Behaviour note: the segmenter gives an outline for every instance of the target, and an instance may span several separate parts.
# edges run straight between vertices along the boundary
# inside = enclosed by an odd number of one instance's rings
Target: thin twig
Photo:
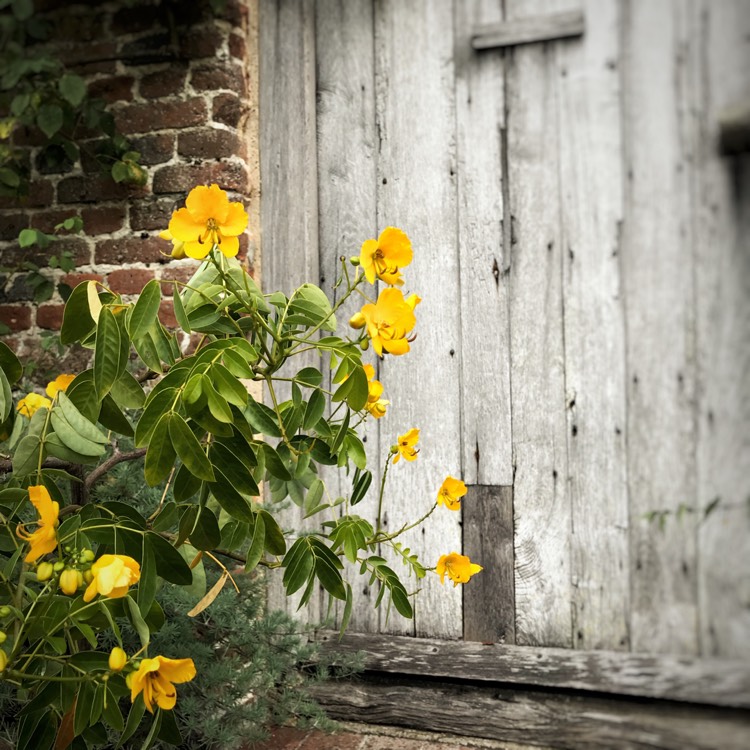
[[[112,456],[94,469],[88,476],[85,481],[85,486],[88,491],[94,484],[116,465],[122,462],[136,460],[145,456],[147,450],[145,447],[131,451],[122,453],[116,450]]]

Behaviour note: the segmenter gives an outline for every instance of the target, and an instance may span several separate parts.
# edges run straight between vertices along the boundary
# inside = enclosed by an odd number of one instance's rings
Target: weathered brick
[[[61,283],[66,285],[73,289],[81,283],[92,280],[102,282],[104,277],[100,274],[94,273],[70,273],[64,275],[61,279]]]
[[[70,253],[77,266],[86,265],[91,262],[91,255],[88,243],[83,239],[71,237],[60,237],[51,248],[42,249],[36,246],[21,248],[16,244],[3,249],[2,254],[3,265],[15,267],[27,261],[40,266],[47,266],[50,254],[60,255],[64,251]]]
[[[116,35],[132,34],[151,30],[165,24],[165,9],[161,4],[146,6],[139,4],[135,7],[126,7],[119,10],[113,15],[111,23],[111,30]]]
[[[122,228],[125,220],[125,207],[120,205],[108,207],[87,207],[82,209],[81,214],[84,224],[84,230],[89,235],[95,235],[114,232]]]
[[[230,131],[206,128],[201,130],[181,133],[178,139],[178,151],[179,155],[191,158],[212,159],[219,159],[225,157],[230,157],[237,154],[240,149],[240,142],[236,133]]]
[[[29,226],[29,218],[27,214],[16,213],[18,214],[7,214],[0,216],[0,240],[15,240],[21,230]]]
[[[4,324],[12,331],[21,331],[30,327],[31,321],[31,307],[24,305],[0,305],[0,321]]]
[[[247,52],[247,47],[245,39],[242,35],[234,33],[230,35],[228,42],[229,50],[232,57],[241,60],[246,60]]]
[[[154,130],[189,127],[204,123],[207,115],[205,101],[201,98],[197,97],[182,101],[167,101],[156,106],[151,103],[124,105],[114,113],[116,125],[120,132],[127,134],[134,133],[149,133]]]
[[[161,288],[163,296],[172,296],[174,291],[174,285],[173,281],[177,281],[186,284],[195,273],[198,267],[195,262],[188,265],[181,265],[172,267],[171,265],[164,268],[161,275],[162,281]],[[182,288],[178,284],[178,289]]]
[[[31,217],[30,224],[31,227],[49,233],[53,233],[56,226],[71,217],[78,215],[78,211],[71,207],[67,209],[49,210],[37,212]]]
[[[34,289],[28,283],[28,274],[20,274],[15,276],[10,286],[5,292],[4,297],[4,301],[9,302],[29,302],[34,300]]]
[[[68,157],[61,145],[57,144],[49,144],[39,152],[34,162],[37,172],[41,174],[63,174],[71,172],[74,166],[74,162]]]
[[[89,95],[93,98],[99,98],[103,99],[109,103],[120,101],[130,101],[133,97],[133,85],[135,80],[132,76],[120,75],[103,78],[92,82],[88,86]]]
[[[117,43],[113,41],[100,41],[83,44],[73,44],[58,48],[57,54],[64,64],[79,74],[86,75],[97,73],[114,73],[116,69],[116,64],[118,57]]]
[[[205,24],[200,27],[192,29],[180,36],[179,43],[180,55],[185,59],[198,59],[202,58],[215,57],[221,48],[223,40],[223,34],[215,28],[212,28]]]
[[[47,143],[46,137],[38,128],[34,127],[23,126],[18,128],[13,131],[12,140],[13,145],[17,147],[32,147],[41,146]]]
[[[236,27],[242,25],[245,21],[248,15],[248,8],[246,3],[239,0],[228,0],[222,9],[221,16],[231,24]]]
[[[241,67],[224,63],[212,63],[195,68],[191,75],[191,83],[194,89],[201,91],[216,91],[220,89],[229,89],[243,96],[246,89],[245,78]]]
[[[147,99],[159,98],[181,93],[184,89],[187,75],[187,66],[176,63],[171,63],[169,66],[156,72],[145,75],[141,80],[139,84],[139,91],[141,96]]]
[[[51,250],[59,256],[63,252],[69,253],[77,266],[87,265],[91,263],[91,247],[88,241],[82,238],[69,235],[60,235]],[[49,248],[45,253],[50,254]]]
[[[122,294],[137,294],[141,292],[146,283],[154,278],[154,272],[141,269],[127,268],[111,272],[108,276],[107,284],[112,291]]]
[[[59,182],[57,189],[58,203],[87,203],[114,200],[121,200],[127,197],[134,189],[124,184],[117,184],[108,176],[91,174],[82,176],[78,175],[65,178]]]
[[[168,261],[170,257],[161,255],[169,245],[157,237],[148,237],[144,239],[133,237],[116,240],[101,240],[96,243],[95,254],[95,264],[126,264],[136,262],[142,262],[146,263],[157,262],[163,263]]]
[[[23,206],[31,208],[38,207],[45,207],[51,205],[54,197],[54,188],[53,184],[50,180],[43,179],[39,180],[34,180],[30,183],[28,196],[22,202]]]
[[[105,15],[88,9],[84,12],[72,12],[68,8],[66,12],[56,13],[49,26],[49,40],[54,41],[68,42],[74,39],[78,43],[87,43],[101,40],[104,35],[104,29]]]
[[[62,324],[64,308],[64,305],[58,304],[41,305],[37,309],[37,313],[36,320],[39,327],[50,330],[59,330]]]
[[[172,158],[174,153],[175,139],[174,135],[167,133],[161,133],[139,137],[132,140],[133,149],[140,153],[140,163],[144,165],[154,165],[166,162]]]
[[[179,327],[178,323],[174,314],[173,304],[171,300],[161,300],[158,316],[160,320],[165,327],[174,329]]]
[[[156,171],[153,180],[153,193],[158,194],[187,192],[197,185],[217,183],[222,189],[240,192],[246,192],[248,184],[248,174],[244,165],[236,163],[222,162],[196,165],[165,166]]]
[[[302,744],[300,750],[358,750],[363,740],[362,736],[352,733],[343,733],[331,734],[320,731],[311,731]]]
[[[167,32],[157,32],[131,41],[122,45],[120,52],[121,59],[125,65],[141,65],[167,61],[175,58],[171,43],[171,35]]]
[[[134,231],[151,230],[162,230],[166,228],[168,224],[174,209],[174,201],[171,199],[147,200],[140,201],[131,205],[130,214],[130,226]]]
[[[219,94],[213,98],[212,107],[212,112],[213,120],[231,127],[238,127],[243,114],[243,108],[239,98],[233,94]]]

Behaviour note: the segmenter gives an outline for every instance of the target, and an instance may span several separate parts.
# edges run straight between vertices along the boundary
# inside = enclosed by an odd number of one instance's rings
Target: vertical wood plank
[[[562,277],[562,246],[559,189],[559,143],[557,42],[514,49],[510,54],[506,81],[510,209],[514,238],[510,275],[511,414],[513,432],[515,543],[516,643],[524,645],[571,646],[570,508],[565,479],[568,475],[565,400]],[[507,2],[507,19],[570,8],[541,0],[534,2]]]
[[[266,291],[280,289],[288,293],[302,283],[319,277],[316,122],[315,117],[315,21],[313,0],[277,0],[260,3],[260,72],[261,230],[263,253],[263,284]],[[268,605],[270,609],[296,610],[298,596],[286,599],[279,570],[269,576]],[[293,506],[279,515],[284,529],[301,530],[311,522],[304,522],[302,509]],[[313,597],[309,606],[294,615],[301,621],[320,622],[320,598]]]
[[[460,472],[460,418],[459,411],[460,343],[458,257],[456,244],[455,103],[453,55],[453,4],[448,0],[419,0],[407,3],[385,0],[376,4],[376,113],[380,147],[378,177],[378,229],[394,224],[409,233],[414,249],[414,262],[405,271],[405,292],[416,292],[424,299],[416,311],[418,337],[408,355],[386,358],[381,365],[382,381],[393,403],[392,414],[399,416],[381,428],[381,451],[387,451],[398,435],[415,426],[421,430],[419,459],[413,463],[401,462],[390,471],[386,500],[388,530],[396,530],[429,509],[445,476]],[[415,620],[417,634],[430,633],[438,637],[461,636],[461,591],[442,586],[432,573],[421,584]],[[461,534],[457,516],[440,508],[420,530],[409,533],[403,542],[434,567],[440,554],[460,550]],[[414,633],[414,623],[404,621],[393,611],[386,629],[392,632]],[[395,562],[400,572],[406,570],[400,562]],[[416,588],[412,578],[408,588]]]
[[[697,460],[699,510],[718,498],[717,508],[699,527],[699,586],[701,651],[704,655],[749,659],[750,655],[750,516],[747,479],[750,474],[750,239],[750,162],[747,157],[719,157],[716,125],[720,111],[750,99],[750,45],[750,12],[742,0],[714,4],[703,0],[696,9],[701,45],[697,75],[703,86],[696,108],[700,118],[700,148],[697,161],[700,183],[694,194],[697,324],[699,348],[699,402]]]
[[[461,292],[461,434],[463,477],[468,484],[511,485],[513,480],[511,435],[508,288],[511,249],[503,244],[503,166],[508,154],[503,154],[504,102],[503,57],[500,51],[474,52],[471,47],[471,32],[477,25],[502,21],[501,3],[496,0],[466,0],[455,5],[455,36],[458,203],[458,238]]]
[[[462,504],[464,553],[475,561],[480,561],[485,569],[463,589],[464,640],[509,644],[515,644],[513,487],[470,486]]]
[[[377,236],[376,215],[376,142],[374,92],[374,37],[372,0],[317,0],[316,22],[318,81],[318,108],[317,113],[319,184],[318,190],[321,285],[333,300],[337,299],[340,292],[332,287],[341,270],[340,257],[358,256],[363,240]],[[352,632],[378,632],[378,613],[373,607],[376,592],[370,590],[367,580],[358,575],[358,566],[351,566],[347,576],[353,586],[353,609],[349,627]],[[369,495],[356,509],[355,513],[375,523],[377,503],[376,493],[380,483],[379,422],[369,418],[363,429],[370,470],[374,473]],[[331,467],[325,467],[325,480],[333,497],[351,492],[351,478]],[[362,298],[356,295],[337,314],[340,335],[346,335],[348,318],[361,306]],[[385,424],[394,418],[386,413]],[[363,357],[364,361],[377,359],[373,357]]]
[[[653,510],[669,510],[675,514],[680,505],[695,506],[695,328],[689,171],[692,152],[689,100],[689,61],[697,34],[688,27],[684,4],[628,2],[624,7],[624,124],[626,168],[625,216],[621,257],[626,304],[628,393],[628,422],[627,431],[631,541],[631,646],[634,651],[689,653],[697,652],[696,534],[694,517],[670,518],[663,529],[643,517]]]
[[[622,218],[622,159],[618,0],[590,0],[585,3],[586,32],[580,42],[559,44],[560,168],[563,232],[563,270],[565,369],[568,439],[568,482],[572,514],[571,543],[572,609],[574,647],[589,649],[628,649],[629,580],[627,471],[624,432],[626,427],[624,308],[620,290],[619,229]]]

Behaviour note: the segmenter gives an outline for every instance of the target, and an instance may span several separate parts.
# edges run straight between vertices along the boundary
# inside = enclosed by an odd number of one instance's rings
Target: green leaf
[[[295,377],[296,382],[303,386],[312,387],[318,387],[322,382],[322,373],[317,368],[311,367],[305,367],[299,371]]]
[[[75,453],[80,454],[85,456],[98,457],[104,454],[105,450],[105,446],[99,441],[95,442],[84,437],[74,428],[67,421],[59,409],[55,408],[52,412],[50,421],[56,435],[64,446]]]
[[[145,711],[145,705],[142,698],[139,694],[132,706],[123,732],[115,749],[118,750],[126,743],[139,727]]]
[[[147,624],[143,617],[137,604],[130,595],[125,595],[124,600],[125,608],[128,619],[138,635],[142,646],[146,647],[150,641],[150,632]]]
[[[137,591],[137,602],[141,613],[144,618],[147,616],[156,594],[158,582],[157,577],[156,562],[153,548],[148,542],[145,533],[142,538],[142,555],[140,563],[141,569],[141,575]]]
[[[142,387],[132,374],[125,370],[120,377],[113,384],[110,392],[118,406],[124,408],[137,409],[143,406],[146,398]]]
[[[143,336],[133,340],[133,345],[140,358],[149,369],[160,374],[163,372],[160,356],[151,334],[148,333]]]
[[[156,533],[146,532],[148,543],[153,547],[158,575],[172,583],[183,586],[192,584],[192,572],[178,550],[165,539]]]
[[[263,442],[262,447],[264,455],[267,472],[272,476],[287,482],[291,482],[293,477],[277,452],[271,445]]]
[[[316,389],[313,391],[307,404],[302,424],[303,428],[307,430],[313,427],[320,419],[325,411],[326,401],[325,397],[322,391]]]
[[[20,21],[25,21],[31,18],[34,12],[34,4],[33,0],[12,0],[12,12],[16,19]]]
[[[241,408],[245,407],[248,401],[248,394],[247,390],[226,367],[218,363],[214,363],[210,371],[210,376],[220,395],[229,403]]]
[[[110,393],[105,396],[102,402],[98,420],[106,428],[113,431],[117,434],[132,438],[134,435],[134,431],[130,422],[120,409]]]
[[[110,390],[113,384],[122,374],[127,364],[128,344],[127,339],[123,340],[120,328],[114,314],[109,307],[103,307],[100,313],[97,327],[94,360],[94,381],[98,397],[102,399]]]
[[[229,372],[236,377],[247,378],[252,378],[254,375],[252,368],[241,355],[232,350],[227,350],[222,354],[224,364]]]
[[[84,682],[79,689],[76,702],[74,725],[74,732],[75,736],[80,735],[84,729],[88,727],[94,697],[95,689],[94,685],[89,682]]]
[[[175,317],[179,325],[186,333],[190,333],[192,329],[191,329],[187,314],[178,288],[177,282],[174,282],[173,297],[173,306]]]
[[[189,540],[193,547],[199,550],[212,550],[219,546],[221,538],[221,534],[216,517],[210,509],[205,506],[199,509],[199,514],[197,518],[193,529],[189,535]]]
[[[48,138],[51,138],[59,131],[63,124],[63,112],[60,106],[53,104],[45,104],[40,106],[37,114],[36,121],[37,125]]]
[[[0,367],[7,377],[8,381],[11,385],[15,384],[21,377],[23,372],[23,368],[18,358],[12,350],[4,343],[0,341]]]
[[[113,728],[116,732],[122,732],[124,727],[124,722],[121,710],[120,710],[117,699],[111,691],[107,687],[105,694],[103,708],[103,717],[107,724]]]
[[[271,514],[265,510],[259,510],[259,516],[263,518],[265,529],[265,546],[267,551],[272,555],[278,556],[286,554],[286,541],[279,525]]]
[[[234,420],[232,412],[225,398],[219,394],[213,386],[209,378],[204,375],[201,382],[201,387],[207,398],[207,403],[210,414],[218,421],[227,424],[231,424]]]
[[[365,496],[372,482],[372,473],[369,471],[363,471],[356,480],[353,487],[350,504],[353,506],[359,503]]]
[[[79,284],[74,288],[65,305],[60,336],[60,340],[63,345],[68,345],[85,339],[94,329],[96,324],[90,312],[89,297],[89,290],[92,286],[96,297],[96,281],[87,281]]]
[[[211,493],[223,509],[232,517],[242,521],[252,522],[253,518],[253,512],[250,504],[247,499],[240,494],[221,470],[216,467],[214,468],[216,481],[209,485]]]
[[[221,441],[215,441],[211,443],[209,455],[211,460],[222,472],[233,486],[242,494],[252,497],[260,496],[260,490],[252,474],[252,469],[239,453],[235,453]],[[243,449],[250,453],[248,448]]]
[[[246,560],[245,571],[249,572],[256,568],[263,555],[265,544],[265,522],[261,513],[255,515],[252,538],[250,546],[246,554]]]
[[[351,380],[351,385],[349,393],[346,400],[350,408],[354,411],[359,411],[364,408],[368,398],[369,389],[367,377],[363,367],[359,366],[350,374],[347,382]]]
[[[58,392],[58,406],[53,411],[53,417],[59,408],[63,416],[75,431],[87,440],[105,445],[108,443],[107,436],[100,430],[80,412],[69,398],[65,392]]]
[[[141,293],[138,300],[132,310],[128,326],[128,330],[132,339],[139,338],[146,334],[157,319],[161,299],[160,282],[153,279],[146,284]]]
[[[93,370],[89,369],[79,373],[65,391],[65,394],[82,415],[92,424],[98,421],[100,409],[100,401],[97,396],[94,384],[93,375]]]
[[[255,431],[271,437],[281,437],[282,435],[278,422],[277,414],[267,406],[256,401],[251,396],[244,411],[245,416]]]
[[[0,423],[4,423],[11,413],[13,408],[13,403],[11,387],[7,377],[4,371],[0,368]]]
[[[59,89],[62,96],[73,108],[78,107],[86,96],[86,86],[84,81],[80,76],[70,73],[66,73],[61,78],[58,84]]]
[[[42,445],[39,436],[27,434],[18,444],[14,455],[12,459],[12,466],[15,477],[19,479],[26,476],[36,470],[39,460],[39,456]]]
[[[172,412],[168,412],[161,417],[154,430],[148,446],[145,461],[144,473],[146,481],[152,488],[168,477],[176,460],[176,452],[170,437],[170,423],[177,415]]]
[[[306,537],[300,537],[292,546],[286,554],[281,564],[285,569],[283,582],[288,597],[304,586],[314,574],[315,558]]]
[[[184,502],[191,498],[200,490],[202,482],[195,475],[190,472],[186,466],[182,465],[176,473],[173,485],[174,498],[178,502]]]
[[[168,388],[153,396],[145,407],[136,427],[135,436],[135,443],[136,447],[143,447],[147,445],[150,440],[156,426],[164,413],[171,410],[179,391],[175,388]]]
[[[210,482],[214,481],[215,477],[210,461],[197,438],[183,418],[178,414],[172,413],[169,423],[169,435],[177,455],[190,472],[200,479]]]

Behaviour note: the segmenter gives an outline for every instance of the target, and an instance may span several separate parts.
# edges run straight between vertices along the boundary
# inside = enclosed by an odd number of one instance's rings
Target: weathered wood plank
[[[575,10],[528,17],[499,23],[485,24],[475,27],[471,40],[472,47],[477,50],[506,47],[582,36],[585,30],[585,19],[583,11]]]
[[[572,512],[571,541],[572,611],[575,648],[586,649],[627,649],[629,582],[627,469],[625,447],[626,405],[624,315],[618,253],[619,229],[622,218],[622,156],[620,83],[617,65],[619,36],[617,0],[591,0],[586,3],[587,32],[580,43],[564,45],[559,48],[560,166],[563,248],[564,335],[568,449],[568,484]]]
[[[488,641],[509,644],[515,643],[513,497],[513,487],[470,486],[462,504],[463,522],[463,548],[466,555],[483,566],[484,570],[463,587],[463,638],[468,641]]]
[[[689,706],[665,702],[638,702],[493,687],[489,688],[441,683],[396,680],[390,676],[383,680],[372,679],[354,684],[324,683],[314,691],[315,697],[333,718],[422,729],[574,750],[598,749],[689,750],[746,750],[750,737],[750,720],[747,711]]]
[[[627,177],[621,258],[626,309],[626,349],[628,380],[628,414],[627,437],[631,549],[631,646],[635,651],[696,653],[698,648],[697,627],[696,530],[694,517],[671,518],[663,530],[644,519],[648,512],[662,510],[676,512],[680,505],[696,505],[695,442],[696,352],[689,172],[693,145],[690,93],[690,60],[698,34],[685,17],[683,3],[628,3],[622,16],[624,45],[624,128]]]
[[[336,278],[341,274],[340,258],[358,255],[363,240],[377,236],[376,215],[376,141],[374,79],[374,37],[372,0],[317,0],[316,11],[318,108],[317,113],[319,179],[318,191],[321,284],[332,299],[338,300],[342,289],[333,289]],[[349,627],[355,631],[378,632],[378,612],[373,608],[375,593],[358,574],[358,567],[348,568],[348,578],[353,584],[353,609]],[[376,491],[380,483],[379,429],[376,420],[370,418],[362,429],[373,479],[369,497],[356,508],[357,514],[375,523],[377,504]],[[351,479],[334,467],[326,467],[322,474],[333,497],[351,493]],[[337,314],[340,334],[346,335],[348,318],[363,304],[360,296],[356,294]]]
[[[504,87],[502,55],[497,53],[475,54],[468,43],[471,29],[476,23],[491,22],[501,18],[501,4],[493,0],[469,0],[455,4],[455,35],[458,207],[458,237],[461,295],[461,436],[463,480],[469,484],[511,485],[513,480],[510,399],[508,283],[511,249],[503,245],[503,166],[508,157],[502,153],[504,127]]]
[[[750,67],[750,16],[746,2],[738,0],[720,3],[701,2],[697,9],[702,27],[699,79],[704,85],[697,106],[701,137],[696,166],[700,180],[694,194],[697,325],[698,334],[699,394],[697,433],[698,509],[718,499],[718,506],[699,528],[699,590],[701,651],[708,655],[750,659],[750,520],[747,478],[750,474],[750,249],[750,163],[747,158],[721,158],[717,152],[717,136],[721,135],[721,113],[734,102],[750,99],[750,81],[746,73]]]
[[[559,187],[558,67],[555,44],[521,47],[510,52],[506,91],[509,165],[510,212],[515,240],[510,275],[511,410],[513,431],[516,592],[516,643],[530,645],[571,646],[570,506],[567,491],[567,431],[565,403],[562,278],[562,247]],[[505,6],[509,18],[555,10],[555,2],[507,2]]]
[[[353,634],[348,632],[341,641],[336,634],[323,631],[317,636],[332,652],[351,653],[365,651],[367,671],[393,673],[402,675],[509,684],[520,686],[574,690],[750,709],[750,662],[608,651],[585,651],[443,641],[430,639]]]
[[[263,255],[263,285],[266,290],[280,289],[288,293],[298,285],[319,278],[318,239],[317,160],[315,109],[315,68],[314,5],[312,1],[277,0],[260,4],[259,32],[260,46],[260,89],[259,98],[261,173],[261,224]],[[269,576],[268,607],[295,612],[298,595],[288,602],[278,572]],[[293,506],[279,516],[284,529],[300,530],[311,523],[303,520],[303,511]],[[309,606],[295,615],[302,621],[320,622],[320,597],[313,597]]]
[[[376,4],[376,113],[380,147],[378,169],[378,229],[394,224],[408,233],[414,248],[414,262],[404,270],[405,292],[415,292],[424,299],[416,311],[418,337],[407,356],[387,356],[381,366],[382,381],[392,403],[388,424],[381,427],[381,455],[385,455],[398,436],[414,426],[421,430],[419,459],[413,463],[402,461],[390,471],[386,492],[387,530],[396,530],[429,509],[445,476],[461,472],[459,395],[460,368],[459,282],[456,230],[455,97],[453,62],[452,3],[423,0],[408,3],[388,0]],[[387,629],[399,632],[415,632],[455,638],[461,633],[461,591],[450,586],[443,587],[432,573],[420,583],[415,623],[405,622],[392,610]],[[440,508],[422,528],[404,536],[404,544],[420,554],[427,566],[434,566],[440,554],[460,550],[461,534],[457,515]],[[399,571],[406,572],[401,561],[393,561]],[[418,588],[412,578],[409,589]]]

